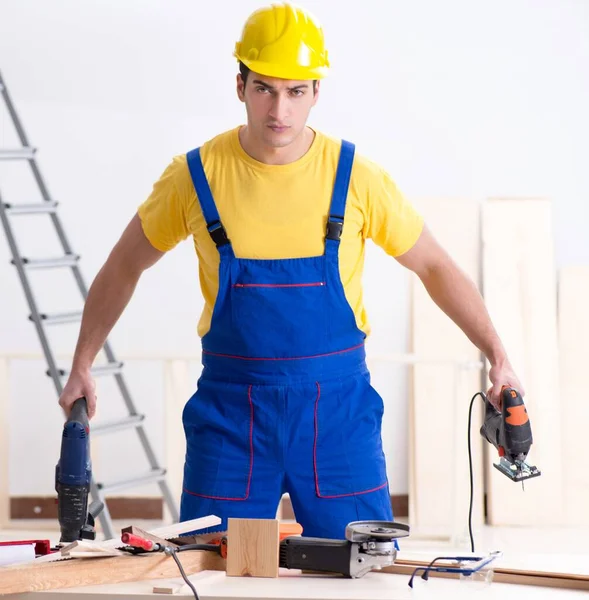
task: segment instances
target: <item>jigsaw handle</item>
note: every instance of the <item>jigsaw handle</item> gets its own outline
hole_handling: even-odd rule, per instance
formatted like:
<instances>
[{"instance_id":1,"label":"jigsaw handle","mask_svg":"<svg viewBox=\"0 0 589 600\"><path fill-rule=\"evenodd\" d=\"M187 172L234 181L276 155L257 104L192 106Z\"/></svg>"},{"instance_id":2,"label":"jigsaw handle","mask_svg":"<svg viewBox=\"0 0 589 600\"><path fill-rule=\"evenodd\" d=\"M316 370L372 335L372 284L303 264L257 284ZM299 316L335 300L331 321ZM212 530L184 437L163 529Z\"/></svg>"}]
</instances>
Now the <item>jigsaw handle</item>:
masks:
<instances>
[{"instance_id":1,"label":"jigsaw handle","mask_svg":"<svg viewBox=\"0 0 589 600\"><path fill-rule=\"evenodd\" d=\"M497 449L498 449L501 443L500 440L500 435L502 418L502 414L491 402L488 398L484 398L485 406L485 411L484 420L480 430L481 435L491 444Z\"/></svg>"},{"instance_id":2,"label":"jigsaw handle","mask_svg":"<svg viewBox=\"0 0 589 600\"><path fill-rule=\"evenodd\" d=\"M527 455L533 442L531 427L529 417L521 394L513 388L508 387L504 387L501 394L502 410L502 416L504 424L504 446L507 451L514 455L521 454Z\"/></svg>"}]
</instances>

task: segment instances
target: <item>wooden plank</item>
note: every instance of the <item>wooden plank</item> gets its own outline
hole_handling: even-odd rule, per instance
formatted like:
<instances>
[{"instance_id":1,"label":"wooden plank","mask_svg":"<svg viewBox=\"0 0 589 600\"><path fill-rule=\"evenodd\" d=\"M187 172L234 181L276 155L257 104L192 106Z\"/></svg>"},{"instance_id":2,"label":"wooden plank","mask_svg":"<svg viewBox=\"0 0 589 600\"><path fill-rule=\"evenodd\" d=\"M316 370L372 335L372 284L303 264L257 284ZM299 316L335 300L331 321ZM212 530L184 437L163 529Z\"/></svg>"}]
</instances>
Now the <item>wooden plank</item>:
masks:
<instances>
[{"instance_id":1,"label":"wooden plank","mask_svg":"<svg viewBox=\"0 0 589 600\"><path fill-rule=\"evenodd\" d=\"M9 377L8 360L0 357L0 528L4 528L8 526L10 519L10 501L9 478L10 457L9 448L9 424L8 420L9 408Z\"/></svg>"},{"instance_id":2,"label":"wooden plank","mask_svg":"<svg viewBox=\"0 0 589 600\"><path fill-rule=\"evenodd\" d=\"M556 281L550 201L541 199L491 199L484 204L483 221L483 287L486 304L513 366L526 392L525 401L530 418L534 439L528 461L539 468L543 475L526 483L524 495L521 485L513 482L492 467L491 461L499 460L496 451L490 447L487 469L488 523L495 525L536 525L546 520L548 515L551 522L557 524L562 523L562 458L560 424L563 405L558 385L558 342L556 318Z\"/></svg>"},{"instance_id":3,"label":"wooden plank","mask_svg":"<svg viewBox=\"0 0 589 600\"><path fill-rule=\"evenodd\" d=\"M149 533L153 536L166 539L170 539L192 531L196 531L221 524L221 519L214 515L204 517L151 529ZM109 540L101 541L101 545L109 547L119 547L123 545L120 536Z\"/></svg>"},{"instance_id":4,"label":"wooden plank","mask_svg":"<svg viewBox=\"0 0 589 600\"><path fill-rule=\"evenodd\" d=\"M229 518L228 523L227 576L236 577L248 576L259 577L278 577L279 571L279 522L275 519L243 519Z\"/></svg>"},{"instance_id":5,"label":"wooden plank","mask_svg":"<svg viewBox=\"0 0 589 600\"><path fill-rule=\"evenodd\" d=\"M559 396L562 400L561 418L563 457L563 483L564 513L569 525L589 525L589 472L582 458L587 455L587 425L589 421L589 403L587 399L587 353L586 348L589 335L589 266L575 266L561 269L559 274L558 317L560 364L560 378Z\"/></svg>"},{"instance_id":6,"label":"wooden plank","mask_svg":"<svg viewBox=\"0 0 589 600\"><path fill-rule=\"evenodd\" d=\"M92 540L78 540L61 548L59 553L63 557L82 557L83 554L85 557L96 556L118 556L123 555L122 551L102 544Z\"/></svg>"},{"instance_id":7,"label":"wooden plank","mask_svg":"<svg viewBox=\"0 0 589 600\"><path fill-rule=\"evenodd\" d=\"M469 491L469 480L466 437L469 399L480 389L481 371L453 366L452 361L477 362L480 358L480 352L433 301L418 278L411 276L411 351L419 357L445 360L447 364L419 362L413 367L411 385L412 393L409 417L412 427L409 437L410 466L409 477L410 499L410 519L413 535L420 535L464 538L467 534ZM457 200L438 199L416 203L432 233L469 277L477 284L479 280L480 210L478 203L471 199ZM475 432L472 437L475 492L473 512L473 526L483 523L483 473L482 440ZM482 405L475 403L472 422L479 423Z\"/></svg>"},{"instance_id":8,"label":"wooden plank","mask_svg":"<svg viewBox=\"0 0 589 600\"><path fill-rule=\"evenodd\" d=\"M128 582L167 578L174 578L179 576L178 568L174 560L163 553L158 552L134 556L130 555L110 558L95 558L91 560L71 559L55 562L37 564L33 563L14 567L5 567L0 569L0 594L10 594L102 584ZM188 551L180 554L182 566L188 575L205 570L226 570L226 561L217 554L206 551Z\"/></svg>"}]
</instances>

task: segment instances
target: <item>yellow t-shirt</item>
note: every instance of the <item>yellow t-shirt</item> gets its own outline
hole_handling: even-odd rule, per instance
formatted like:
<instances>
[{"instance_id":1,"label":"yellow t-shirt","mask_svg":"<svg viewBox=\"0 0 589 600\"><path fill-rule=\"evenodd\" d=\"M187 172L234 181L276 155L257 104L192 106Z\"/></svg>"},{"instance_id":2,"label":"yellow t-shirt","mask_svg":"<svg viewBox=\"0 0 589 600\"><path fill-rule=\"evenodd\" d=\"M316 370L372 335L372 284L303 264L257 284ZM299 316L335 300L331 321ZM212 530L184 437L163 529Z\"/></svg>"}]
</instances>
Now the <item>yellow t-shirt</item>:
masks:
<instances>
[{"instance_id":1,"label":"yellow t-shirt","mask_svg":"<svg viewBox=\"0 0 589 600\"><path fill-rule=\"evenodd\" d=\"M237 257L259 259L312 257L323 253L325 233L341 142L318 132L308 152L297 161L283 165L267 165L252 158L240 147L238 127L212 138L201 147L201 158L220 217ZM366 239L370 238L392 256L399 256L411 248L417 240L423 228L423 218L402 195L391 178L381 167L356 153L349 188L339 254L339 269L346 297L355 315L358 327L369 336L370 328L363 303L361 279L363 271ZM149 197L137 208L144 232L152 246L161 251L169 251L188 236L192 236L199 263L199 278L205 302L197 332L201 337L208 332L218 288L219 251L208 233L184 155L175 156L155 185Z\"/></svg>"}]
</instances>

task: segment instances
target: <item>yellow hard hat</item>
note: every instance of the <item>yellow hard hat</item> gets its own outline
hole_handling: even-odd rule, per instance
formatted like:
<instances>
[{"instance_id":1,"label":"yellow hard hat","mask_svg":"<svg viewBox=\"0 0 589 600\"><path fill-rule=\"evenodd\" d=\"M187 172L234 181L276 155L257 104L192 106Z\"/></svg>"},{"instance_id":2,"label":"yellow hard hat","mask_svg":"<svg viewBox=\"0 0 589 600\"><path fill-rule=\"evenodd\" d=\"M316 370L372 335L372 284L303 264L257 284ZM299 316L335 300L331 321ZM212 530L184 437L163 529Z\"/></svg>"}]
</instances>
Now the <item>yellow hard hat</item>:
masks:
<instances>
[{"instance_id":1,"label":"yellow hard hat","mask_svg":"<svg viewBox=\"0 0 589 600\"><path fill-rule=\"evenodd\" d=\"M251 70L266 76L288 79L302 80L319 79L327 75L329 68L328 54L325 48L323 31L316 18L303 9L288 3L283 3L261 8L250 15L243 28L241 40L236 43L233 55Z\"/></svg>"}]
</instances>

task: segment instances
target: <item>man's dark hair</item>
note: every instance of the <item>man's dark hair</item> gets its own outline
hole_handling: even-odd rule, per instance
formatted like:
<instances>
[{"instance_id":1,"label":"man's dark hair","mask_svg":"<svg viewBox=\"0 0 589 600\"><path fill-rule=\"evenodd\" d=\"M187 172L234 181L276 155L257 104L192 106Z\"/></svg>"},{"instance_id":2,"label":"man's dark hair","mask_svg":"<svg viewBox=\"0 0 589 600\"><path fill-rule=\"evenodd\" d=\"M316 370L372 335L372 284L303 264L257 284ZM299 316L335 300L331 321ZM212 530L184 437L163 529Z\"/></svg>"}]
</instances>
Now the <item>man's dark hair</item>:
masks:
<instances>
[{"instance_id":1,"label":"man's dark hair","mask_svg":"<svg viewBox=\"0 0 589 600\"><path fill-rule=\"evenodd\" d=\"M244 83L244 87L246 85L248 76L250 72L250 70L244 63L240 61L239 64L239 69L242 79ZM316 84L317 80L313 80L313 93L317 92L316 91Z\"/></svg>"}]
</instances>

